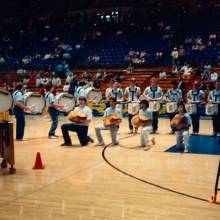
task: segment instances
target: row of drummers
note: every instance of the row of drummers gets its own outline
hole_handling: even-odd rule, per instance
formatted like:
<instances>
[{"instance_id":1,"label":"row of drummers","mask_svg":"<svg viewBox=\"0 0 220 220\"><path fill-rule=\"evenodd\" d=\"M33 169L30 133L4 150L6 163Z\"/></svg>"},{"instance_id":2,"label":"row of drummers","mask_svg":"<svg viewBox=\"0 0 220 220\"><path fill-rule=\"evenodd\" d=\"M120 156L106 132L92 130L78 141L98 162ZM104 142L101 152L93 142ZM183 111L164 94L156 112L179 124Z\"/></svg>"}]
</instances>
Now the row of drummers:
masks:
<instances>
[{"instance_id":1,"label":"row of drummers","mask_svg":"<svg viewBox=\"0 0 220 220\"><path fill-rule=\"evenodd\" d=\"M124 93L117 82L113 83L113 88L108 88L106 91L106 98L115 98L119 102L125 99L128 103L129 125L129 133L133 133L133 127L131 123L132 116L138 113L140 106L138 102L145 99L149 101L149 107L153 113L153 119L152 123L153 129L153 133L158 133L158 120L161 103L165 96L166 102L166 110L169 115L171 121L177 112L178 103L182 101L183 99L181 90L177 88L178 86L177 81L172 81L172 89L171 87L164 96L162 89L157 85L157 80L153 77L150 81L150 86L147 87L142 94L140 88L135 85L135 80L133 77L130 82L130 86L125 89ZM187 96L187 101L185 105L186 111L190 114L192 121L192 127L194 135L199 133L200 108L202 104L206 103L206 108L206 114L212 116L213 124L213 135L220 134L220 81L215 82L215 89L209 92L208 98L206 102L205 95L203 91L199 89L200 85L198 81L194 81L192 89L188 91ZM175 133L172 130L171 133Z\"/></svg>"}]
</instances>

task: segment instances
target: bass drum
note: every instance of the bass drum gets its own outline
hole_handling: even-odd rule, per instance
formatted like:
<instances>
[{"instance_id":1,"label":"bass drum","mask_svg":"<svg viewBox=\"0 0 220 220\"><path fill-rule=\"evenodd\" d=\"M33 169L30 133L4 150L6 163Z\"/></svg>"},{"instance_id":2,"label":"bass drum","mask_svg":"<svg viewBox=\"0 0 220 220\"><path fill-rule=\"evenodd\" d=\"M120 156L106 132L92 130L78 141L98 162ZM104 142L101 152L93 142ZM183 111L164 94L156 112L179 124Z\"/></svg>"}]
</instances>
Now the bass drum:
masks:
<instances>
[{"instance_id":1,"label":"bass drum","mask_svg":"<svg viewBox=\"0 0 220 220\"><path fill-rule=\"evenodd\" d=\"M135 115L139 112L140 108L139 102L135 101L128 103L128 113L132 115Z\"/></svg>"},{"instance_id":2,"label":"bass drum","mask_svg":"<svg viewBox=\"0 0 220 220\"><path fill-rule=\"evenodd\" d=\"M205 109L206 116L207 115L212 116L213 115L217 115L218 113L218 104L208 103L207 102Z\"/></svg>"},{"instance_id":3,"label":"bass drum","mask_svg":"<svg viewBox=\"0 0 220 220\"><path fill-rule=\"evenodd\" d=\"M177 110L177 103L175 102L167 102L166 105L166 112L169 113L175 113Z\"/></svg>"},{"instance_id":4,"label":"bass drum","mask_svg":"<svg viewBox=\"0 0 220 220\"><path fill-rule=\"evenodd\" d=\"M24 94L24 101L26 106L31 109L31 113L38 114L42 113L45 107L45 100L43 96L41 94L32 92L28 92Z\"/></svg>"},{"instance_id":5,"label":"bass drum","mask_svg":"<svg viewBox=\"0 0 220 220\"><path fill-rule=\"evenodd\" d=\"M160 109L160 102L158 101L150 101L149 104L149 108L150 108L152 112L158 112Z\"/></svg>"},{"instance_id":6,"label":"bass drum","mask_svg":"<svg viewBox=\"0 0 220 220\"><path fill-rule=\"evenodd\" d=\"M186 106L186 110L190 115L193 114L197 114L197 105L195 104L189 103L191 104L186 104L185 108Z\"/></svg>"},{"instance_id":7,"label":"bass drum","mask_svg":"<svg viewBox=\"0 0 220 220\"><path fill-rule=\"evenodd\" d=\"M62 111L65 112L69 112L73 110L75 106L75 97L74 99L73 95L66 93L58 93L60 94L56 95L56 98L59 105L63 105L64 107Z\"/></svg>"},{"instance_id":8,"label":"bass drum","mask_svg":"<svg viewBox=\"0 0 220 220\"><path fill-rule=\"evenodd\" d=\"M87 95L87 98L88 102L91 102L96 104L101 102L102 98L102 94L100 90L96 89L93 89L89 91Z\"/></svg>"},{"instance_id":9,"label":"bass drum","mask_svg":"<svg viewBox=\"0 0 220 220\"><path fill-rule=\"evenodd\" d=\"M13 103L13 99L11 94L9 94L11 93L7 91L0 88L0 113L2 113L6 112L12 107Z\"/></svg>"}]
</instances>

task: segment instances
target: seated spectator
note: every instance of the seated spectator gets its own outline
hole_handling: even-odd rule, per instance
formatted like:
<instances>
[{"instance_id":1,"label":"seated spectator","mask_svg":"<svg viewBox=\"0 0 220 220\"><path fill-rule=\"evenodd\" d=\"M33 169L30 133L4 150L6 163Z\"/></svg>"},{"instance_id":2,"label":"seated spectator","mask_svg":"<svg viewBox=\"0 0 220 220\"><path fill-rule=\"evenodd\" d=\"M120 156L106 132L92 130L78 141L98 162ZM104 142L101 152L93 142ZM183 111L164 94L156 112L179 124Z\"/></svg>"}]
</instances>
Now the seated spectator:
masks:
<instances>
[{"instance_id":1,"label":"seated spectator","mask_svg":"<svg viewBox=\"0 0 220 220\"><path fill-rule=\"evenodd\" d=\"M67 82L69 82L69 85L75 76L76 77L76 75L74 75L72 72L67 76L66 81Z\"/></svg>"},{"instance_id":2,"label":"seated spectator","mask_svg":"<svg viewBox=\"0 0 220 220\"><path fill-rule=\"evenodd\" d=\"M68 94L70 87L69 81L68 83L67 81L63 87L63 92L67 92Z\"/></svg>"},{"instance_id":3,"label":"seated spectator","mask_svg":"<svg viewBox=\"0 0 220 220\"><path fill-rule=\"evenodd\" d=\"M0 58L0 64L5 64L6 62L4 57L2 55Z\"/></svg>"},{"instance_id":4,"label":"seated spectator","mask_svg":"<svg viewBox=\"0 0 220 220\"><path fill-rule=\"evenodd\" d=\"M211 70L212 68L211 63L210 65L207 61L206 63L203 67L203 71L201 75L202 79L207 80L211 79L210 78Z\"/></svg>"},{"instance_id":5,"label":"seated spectator","mask_svg":"<svg viewBox=\"0 0 220 220\"><path fill-rule=\"evenodd\" d=\"M27 72L26 70L21 67L21 68L17 70L17 76L21 76L19 77L24 76L25 76Z\"/></svg>"},{"instance_id":6,"label":"seated spectator","mask_svg":"<svg viewBox=\"0 0 220 220\"><path fill-rule=\"evenodd\" d=\"M22 63L25 64L29 64L32 60L31 56L27 55L22 59Z\"/></svg>"},{"instance_id":7,"label":"seated spectator","mask_svg":"<svg viewBox=\"0 0 220 220\"><path fill-rule=\"evenodd\" d=\"M49 79L46 75L42 78L42 83L44 86L48 84L50 80Z\"/></svg>"},{"instance_id":8,"label":"seated spectator","mask_svg":"<svg viewBox=\"0 0 220 220\"><path fill-rule=\"evenodd\" d=\"M216 72L212 72L210 75L210 80L213 81L213 82L218 80L218 73Z\"/></svg>"},{"instance_id":9,"label":"seated spectator","mask_svg":"<svg viewBox=\"0 0 220 220\"><path fill-rule=\"evenodd\" d=\"M41 86L39 85L43 85L43 79L40 75L39 73L36 78L36 86L39 87Z\"/></svg>"},{"instance_id":10,"label":"seated spectator","mask_svg":"<svg viewBox=\"0 0 220 220\"><path fill-rule=\"evenodd\" d=\"M173 65L172 68L171 72L171 76L174 77L177 75L178 71L178 69L176 65Z\"/></svg>"},{"instance_id":11,"label":"seated spectator","mask_svg":"<svg viewBox=\"0 0 220 220\"><path fill-rule=\"evenodd\" d=\"M71 58L71 57L70 53L66 52L64 53L63 54L63 59L68 60L72 59Z\"/></svg>"},{"instance_id":12,"label":"seated spectator","mask_svg":"<svg viewBox=\"0 0 220 220\"><path fill-rule=\"evenodd\" d=\"M192 70L192 69L189 64L185 64L181 69L180 72L183 72L183 78L189 78L191 76Z\"/></svg>"},{"instance_id":13,"label":"seated spectator","mask_svg":"<svg viewBox=\"0 0 220 220\"><path fill-rule=\"evenodd\" d=\"M61 80L58 76L54 76L52 79L52 85L55 86L60 86L61 84Z\"/></svg>"},{"instance_id":14,"label":"seated spectator","mask_svg":"<svg viewBox=\"0 0 220 220\"><path fill-rule=\"evenodd\" d=\"M184 42L186 43L184 44L192 44L193 41L191 37L187 36Z\"/></svg>"},{"instance_id":15,"label":"seated spectator","mask_svg":"<svg viewBox=\"0 0 220 220\"><path fill-rule=\"evenodd\" d=\"M23 84L28 85L29 83L29 79L30 81L29 77L24 77L23 82Z\"/></svg>"},{"instance_id":16,"label":"seated spectator","mask_svg":"<svg viewBox=\"0 0 220 220\"><path fill-rule=\"evenodd\" d=\"M166 73L162 68L159 74L159 78L162 79L166 79Z\"/></svg>"}]
</instances>

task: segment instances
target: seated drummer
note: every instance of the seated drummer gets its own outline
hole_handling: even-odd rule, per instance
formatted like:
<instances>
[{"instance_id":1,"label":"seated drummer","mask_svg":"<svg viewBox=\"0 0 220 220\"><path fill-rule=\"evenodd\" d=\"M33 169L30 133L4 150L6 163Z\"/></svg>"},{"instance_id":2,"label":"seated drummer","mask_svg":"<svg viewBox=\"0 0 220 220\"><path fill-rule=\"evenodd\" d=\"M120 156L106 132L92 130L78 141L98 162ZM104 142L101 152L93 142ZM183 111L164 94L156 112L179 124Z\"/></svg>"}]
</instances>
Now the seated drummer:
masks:
<instances>
[{"instance_id":1,"label":"seated drummer","mask_svg":"<svg viewBox=\"0 0 220 220\"><path fill-rule=\"evenodd\" d=\"M69 135L69 131L76 132L81 145L84 146L85 146L89 143L87 142L93 142L92 137L91 139L88 135L88 130L89 124L92 118L92 111L86 104L87 100L85 96L80 96L78 100L79 100L79 106L74 109L74 111L77 110L79 110L85 113L86 113L87 117L86 120L69 123L66 123L61 126L62 134L63 134L64 142L61 146L72 146L72 142L70 137Z\"/></svg>"},{"instance_id":2,"label":"seated drummer","mask_svg":"<svg viewBox=\"0 0 220 220\"><path fill-rule=\"evenodd\" d=\"M178 113L173 119L171 122L171 126L172 125L173 121L179 117L182 119L178 121L175 126L176 140L177 143L176 146L178 149L182 147L183 144L184 148L184 153L188 153L189 151L189 128L191 125L191 119L190 115L186 112L185 105L182 103L181 102L178 106Z\"/></svg>"},{"instance_id":3,"label":"seated drummer","mask_svg":"<svg viewBox=\"0 0 220 220\"><path fill-rule=\"evenodd\" d=\"M97 135L98 143L97 142L96 146L103 146L105 145L104 142L101 132L101 130L110 130L111 137L112 141L112 145L118 145L119 143L118 136L118 132L119 128L118 124L114 124L112 125L107 126L103 125L99 125L95 127L96 137ZM104 120L109 116L115 113L118 114L120 119L122 119L122 114L121 109L116 107L117 103L115 98L109 98L110 106L105 110L103 118L104 118Z\"/></svg>"},{"instance_id":4,"label":"seated drummer","mask_svg":"<svg viewBox=\"0 0 220 220\"><path fill-rule=\"evenodd\" d=\"M139 116L146 117L144 118L149 118L150 120L149 119L145 125L144 123L141 127L140 135L141 147L144 147L144 150L149 150L151 145L156 143L155 142L153 138L152 140L150 137L150 134L152 130L152 125L153 113L151 109L149 107L149 102L146 100L142 100L140 103L140 108L141 108L139 112Z\"/></svg>"}]
</instances>

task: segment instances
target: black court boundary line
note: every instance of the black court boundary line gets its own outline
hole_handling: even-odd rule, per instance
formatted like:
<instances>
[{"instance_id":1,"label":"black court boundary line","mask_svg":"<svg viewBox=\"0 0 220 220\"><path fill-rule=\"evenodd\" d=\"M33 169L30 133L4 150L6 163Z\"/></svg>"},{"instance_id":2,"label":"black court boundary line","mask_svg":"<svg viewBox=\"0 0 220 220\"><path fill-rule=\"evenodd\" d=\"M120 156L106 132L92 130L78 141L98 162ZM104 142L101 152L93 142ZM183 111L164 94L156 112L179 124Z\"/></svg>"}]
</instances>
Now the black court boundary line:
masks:
<instances>
[{"instance_id":1,"label":"black court boundary line","mask_svg":"<svg viewBox=\"0 0 220 220\"><path fill-rule=\"evenodd\" d=\"M138 181L152 186L160 189L166 191L179 195L193 199L208 203L211 203L210 202L207 200L203 198L198 197L188 194L177 191L160 185L154 183L143 179L135 176L129 173L128 173L117 167L107 159L106 155L106 151L109 147L111 144L111 143L107 145L106 145L102 151L102 157L107 164L117 171L125 175ZM133 135L119 139L121 140L126 139L130 137L135 136ZM217 205L220 206L220 203L212 203L211 204Z\"/></svg>"}]
</instances>

